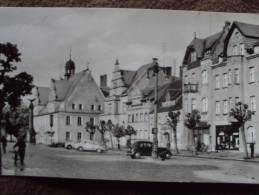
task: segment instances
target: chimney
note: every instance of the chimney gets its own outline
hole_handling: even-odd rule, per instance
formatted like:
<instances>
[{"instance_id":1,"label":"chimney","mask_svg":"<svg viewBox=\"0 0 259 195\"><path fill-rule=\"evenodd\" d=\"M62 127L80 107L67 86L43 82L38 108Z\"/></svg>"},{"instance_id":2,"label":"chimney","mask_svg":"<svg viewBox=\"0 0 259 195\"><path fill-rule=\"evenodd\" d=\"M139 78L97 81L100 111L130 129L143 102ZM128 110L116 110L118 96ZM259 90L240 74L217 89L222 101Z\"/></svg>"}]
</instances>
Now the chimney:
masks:
<instances>
[{"instance_id":1,"label":"chimney","mask_svg":"<svg viewBox=\"0 0 259 195\"><path fill-rule=\"evenodd\" d=\"M231 24L231 22L229 21L225 21L225 24L223 28L223 31L225 31L229 30L229 28Z\"/></svg>"},{"instance_id":2,"label":"chimney","mask_svg":"<svg viewBox=\"0 0 259 195\"><path fill-rule=\"evenodd\" d=\"M100 88L107 87L107 75L106 74L104 75L100 75Z\"/></svg>"}]
</instances>

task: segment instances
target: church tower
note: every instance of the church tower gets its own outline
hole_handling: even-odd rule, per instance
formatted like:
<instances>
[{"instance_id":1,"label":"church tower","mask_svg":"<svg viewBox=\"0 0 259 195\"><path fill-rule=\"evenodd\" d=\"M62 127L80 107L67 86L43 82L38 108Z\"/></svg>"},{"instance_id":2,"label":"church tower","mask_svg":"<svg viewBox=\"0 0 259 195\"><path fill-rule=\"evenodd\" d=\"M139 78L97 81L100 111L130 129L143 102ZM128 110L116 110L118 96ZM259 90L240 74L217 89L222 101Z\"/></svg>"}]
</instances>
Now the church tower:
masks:
<instances>
[{"instance_id":1,"label":"church tower","mask_svg":"<svg viewBox=\"0 0 259 195\"><path fill-rule=\"evenodd\" d=\"M65 67L65 75L64 75L67 80L69 80L69 78L75 74L75 64L73 60L71 58L71 49L70 52L70 57L68 61L66 62Z\"/></svg>"}]
</instances>

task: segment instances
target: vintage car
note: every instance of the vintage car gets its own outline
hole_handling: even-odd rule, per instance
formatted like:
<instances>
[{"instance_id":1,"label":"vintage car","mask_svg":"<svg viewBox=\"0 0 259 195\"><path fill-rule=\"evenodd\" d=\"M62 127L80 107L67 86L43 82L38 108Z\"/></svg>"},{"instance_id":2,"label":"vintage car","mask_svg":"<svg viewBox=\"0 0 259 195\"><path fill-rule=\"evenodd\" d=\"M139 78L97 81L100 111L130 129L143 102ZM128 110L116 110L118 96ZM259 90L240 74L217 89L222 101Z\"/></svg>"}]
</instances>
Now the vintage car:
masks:
<instances>
[{"instance_id":1,"label":"vintage car","mask_svg":"<svg viewBox=\"0 0 259 195\"><path fill-rule=\"evenodd\" d=\"M99 153L104 151L106 150L104 146L101 146L100 144L93 142L89 141L85 141L83 142L74 144L74 148L78 150L79 151L94 151L99 152Z\"/></svg>"},{"instance_id":2,"label":"vintage car","mask_svg":"<svg viewBox=\"0 0 259 195\"><path fill-rule=\"evenodd\" d=\"M132 159L139 158L142 156L151 156L152 154L152 149L153 145L152 142L148 141L136 141L132 146L131 150L130 151L130 156ZM158 156L163 160L171 158L172 154L171 151L166 148L162 147L158 147Z\"/></svg>"}]
</instances>

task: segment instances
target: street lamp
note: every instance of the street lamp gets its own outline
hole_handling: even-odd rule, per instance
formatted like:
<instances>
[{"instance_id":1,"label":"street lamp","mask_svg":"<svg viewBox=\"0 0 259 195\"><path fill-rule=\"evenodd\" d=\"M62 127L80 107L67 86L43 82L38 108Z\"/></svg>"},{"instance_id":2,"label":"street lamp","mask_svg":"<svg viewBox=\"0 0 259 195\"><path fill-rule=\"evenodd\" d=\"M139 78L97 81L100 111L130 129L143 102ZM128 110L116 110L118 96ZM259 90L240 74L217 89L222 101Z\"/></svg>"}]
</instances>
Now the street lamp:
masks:
<instances>
[{"instance_id":1,"label":"street lamp","mask_svg":"<svg viewBox=\"0 0 259 195\"><path fill-rule=\"evenodd\" d=\"M157 111L158 107L158 76L160 71L162 71L167 75L167 79L168 78L170 74L168 70L169 69L164 68L159 66L157 58L153 58L152 66L147 69L147 78L150 79L150 74L152 73L151 77L152 76L155 77L154 92L154 128L152 129L153 139L152 157L155 159L159 158L158 157L158 151L157 153L158 147L158 115Z\"/></svg>"}]
</instances>

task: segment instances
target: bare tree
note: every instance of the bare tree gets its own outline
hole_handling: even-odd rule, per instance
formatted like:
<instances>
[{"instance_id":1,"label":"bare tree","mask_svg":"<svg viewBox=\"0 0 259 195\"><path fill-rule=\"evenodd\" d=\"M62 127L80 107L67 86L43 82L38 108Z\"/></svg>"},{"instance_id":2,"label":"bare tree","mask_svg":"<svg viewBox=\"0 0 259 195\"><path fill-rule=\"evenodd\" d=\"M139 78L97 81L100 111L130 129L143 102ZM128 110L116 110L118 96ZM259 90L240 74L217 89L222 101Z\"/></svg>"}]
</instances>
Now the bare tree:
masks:
<instances>
[{"instance_id":1,"label":"bare tree","mask_svg":"<svg viewBox=\"0 0 259 195\"><path fill-rule=\"evenodd\" d=\"M118 124L116 124L113 129L113 136L116 137L117 141L117 145L119 150L121 149L120 142L120 138L124 136L125 136L125 132L124 127Z\"/></svg>"},{"instance_id":2,"label":"bare tree","mask_svg":"<svg viewBox=\"0 0 259 195\"><path fill-rule=\"evenodd\" d=\"M241 102L238 102L235 106L235 108L232 108L230 112L230 116L237 120L235 122L233 121L232 123L235 123L240 130L242 138L245 155L245 158L248 158L248 152L246 139L245 132L245 123L249 120L251 119L253 113L249 110L248 109L248 105Z\"/></svg>"},{"instance_id":3,"label":"bare tree","mask_svg":"<svg viewBox=\"0 0 259 195\"><path fill-rule=\"evenodd\" d=\"M175 150L178 155L179 153L177 142L177 125L179 121L180 116L180 112L179 111L175 112L171 111L168 113L168 117L169 117L167 121L168 123L168 124L173 131L174 142L175 146ZM169 148L170 150L170 145Z\"/></svg>"}]
</instances>

